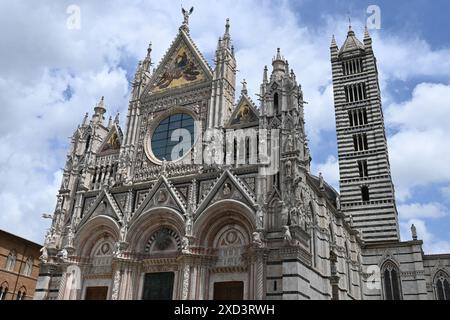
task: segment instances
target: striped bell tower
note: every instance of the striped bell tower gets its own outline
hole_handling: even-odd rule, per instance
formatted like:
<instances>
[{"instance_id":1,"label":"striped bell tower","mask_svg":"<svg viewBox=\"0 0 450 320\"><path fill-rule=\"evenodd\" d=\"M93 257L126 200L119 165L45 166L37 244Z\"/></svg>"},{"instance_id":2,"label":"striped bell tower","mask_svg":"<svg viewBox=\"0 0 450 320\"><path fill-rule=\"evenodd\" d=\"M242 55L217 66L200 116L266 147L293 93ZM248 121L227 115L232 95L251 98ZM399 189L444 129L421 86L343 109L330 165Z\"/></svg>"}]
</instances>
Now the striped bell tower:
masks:
<instances>
[{"instance_id":1,"label":"striped bell tower","mask_svg":"<svg viewBox=\"0 0 450 320\"><path fill-rule=\"evenodd\" d=\"M342 47L338 48L334 36L330 47L333 79L336 123L340 177L340 204L342 212L347 216L347 220L356 230L360 230L365 242L394 241L399 241L399 231L394 189L392 181L389 161L376 59L372 47L372 40L366 27L363 43L358 40L350 25L346 40Z\"/></svg>"}]
</instances>

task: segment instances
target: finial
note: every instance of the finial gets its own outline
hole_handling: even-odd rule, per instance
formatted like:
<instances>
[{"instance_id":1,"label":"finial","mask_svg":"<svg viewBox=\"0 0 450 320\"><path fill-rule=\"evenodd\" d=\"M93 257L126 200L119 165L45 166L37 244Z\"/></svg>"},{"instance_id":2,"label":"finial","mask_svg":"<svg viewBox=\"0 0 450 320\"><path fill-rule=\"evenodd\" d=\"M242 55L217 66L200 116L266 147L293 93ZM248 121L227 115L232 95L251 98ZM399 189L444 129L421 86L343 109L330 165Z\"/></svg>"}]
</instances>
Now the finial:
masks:
<instances>
[{"instance_id":1,"label":"finial","mask_svg":"<svg viewBox=\"0 0 450 320\"><path fill-rule=\"evenodd\" d=\"M228 35L229 35L230 24L230 20L228 17L226 20L225 30L225 34Z\"/></svg>"},{"instance_id":2,"label":"finial","mask_svg":"<svg viewBox=\"0 0 450 320\"><path fill-rule=\"evenodd\" d=\"M82 125L85 126L87 124L88 114L87 112L84 117Z\"/></svg>"},{"instance_id":3,"label":"finial","mask_svg":"<svg viewBox=\"0 0 450 320\"><path fill-rule=\"evenodd\" d=\"M364 39L369 39L371 38L370 35L367 25L365 25Z\"/></svg>"},{"instance_id":4,"label":"finial","mask_svg":"<svg viewBox=\"0 0 450 320\"><path fill-rule=\"evenodd\" d=\"M189 16L193 13L194 9L194 7L190 7L192 8L188 11L190 12L186 11L182 6L183 21L182 26L179 28L187 32L189 32Z\"/></svg>"},{"instance_id":5,"label":"finial","mask_svg":"<svg viewBox=\"0 0 450 320\"><path fill-rule=\"evenodd\" d=\"M114 123L117 125L119 124L120 118L120 114L118 111L115 117Z\"/></svg>"},{"instance_id":6,"label":"finial","mask_svg":"<svg viewBox=\"0 0 450 320\"><path fill-rule=\"evenodd\" d=\"M247 96L248 92L247 87L247 83L245 79L243 79L242 84L242 88L241 92L242 94L246 94Z\"/></svg>"},{"instance_id":7,"label":"finial","mask_svg":"<svg viewBox=\"0 0 450 320\"><path fill-rule=\"evenodd\" d=\"M108 128L111 128L112 126L112 116L110 116L109 119L108 124Z\"/></svg>"},{"instance_id":8,"label":"finial","mask_svg":"<svg viewBox=\"0 0 450 320\"><path fill-rule=\"evenodd\" d=\"M350 15L348 16L349 24L349 31L351 31L352 30L351 19Z\"/></svg>"},{"instance_id":9,"label":"finial","mask_svg":"<svg viewBox=\"0 0 450 320\"><path fill-rule=\"evenodd\" d=\"M268 69L267 64L264 68L263 77L263 82L266 83L268 82Z\"/></svg>"},{"instance_id":10,"label":"finial","mask_svg":"<svg viewBox=\"0 0 450 320\"><path fill-rule=\"evenodd\" d=\"M337 47L336 38L335 40L335 36L333 33L330 47L335 48L333 47Z\"/></svg>"},{"instance_id":11,"label":"finial","mask_svg":"<svg viewBox=\"0 0 450 320\"><path fill-rule=\"evenodd\" d=\"M152 64L151 56L152 48L152 44L150 41L147 51L147 55L142 64L144 71L150 71L150 68Z\"/></svg>"},{"instance_id":12,"label":"finial","mask_svg":"<svg viewBox=\"0 0 450 320\"><path fill-rule=\"evenodd\" d=\"M277 48L277 54L276 59L278 60L282 60L281 53L281 52L280 48Z\"/></svg>"}]
</instances>

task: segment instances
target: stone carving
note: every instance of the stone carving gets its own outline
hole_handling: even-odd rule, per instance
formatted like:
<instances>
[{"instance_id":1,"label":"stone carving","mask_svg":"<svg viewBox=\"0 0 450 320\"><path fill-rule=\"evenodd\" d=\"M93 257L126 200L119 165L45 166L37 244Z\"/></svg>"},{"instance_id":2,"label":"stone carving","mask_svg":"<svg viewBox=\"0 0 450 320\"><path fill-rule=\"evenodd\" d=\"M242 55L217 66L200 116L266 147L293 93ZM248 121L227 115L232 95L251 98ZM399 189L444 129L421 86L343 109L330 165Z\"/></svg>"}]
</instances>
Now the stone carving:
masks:
<instances>
[{"instance_id":1,"label":"stone carving","mask_svg":"<svg viewBox=\"0 0 450 320\"><path fill-rule=\"evenodd\" d=\"M292 237L289 226L283 226L283 236L284 240L290 243L292 241Z\"/></svg>"},{"instance_id":2,"label":"stone carving","mask_svg":"<svg viewBox=\"0 0 450 320\"><path fill-rule=\"evenodd\" d=\"M411 232L413 240L417 240L418 239L417 230L414 224L412 224L411 228Z\"/></svg>"},{"instance_id":3,"label":"stone carving","mask_svg":"<svg viewBox=\"0 0 450 320\"><path fill-rule=\"evenodd\" d=\"M66 250L65 248L61 250L60 253L59 253L62 260L65 261L68 259L68 253L67 248Z\"/></svg>"},{"instance_id":4,"label":"stone carving","mask_svg":"<svg viewBox=\"0 0 450 320\"><path fill-rule=\"evenodd\" d=\"M45 246L40 249L41 255L39 258L39 260L43 263L47 263L48 261L48 252L46 246Z\"/></svg>"},{"instance_id":5,"label":"stone carving","mask_svg":"<svg viewBox=\"0 0 450 320\"><path fill-rule=\"evenodd\" d=\"M73 246L74 234L73 230L71 226L70 226L68 227L67 228L67 245L65 246L72 248Z\"/></svg>"},{"instance_id":6,"label":"stone carving","mask_svg":"<svg viewBox=\"0 0 450 320\"><path fill-rule=\"evenodd\" d=\"M264 245L262 239L261 233L259 232L253 232L252 236L253 240L252 241L254 246L259 247L257 248L262 248Z\"/></svg>"},{"instance_id":7,"label":"stone carving","mask_svg":"<svg viewBox=\"0 0 450 320\"><path fill-rule=\"evenodd\" d=\"M231 193L231 188L229 184L227 183L226 182L223 188L223 195L225 196L229 196Z\"/></svg>"},{"instance_id":8,"label":"stone carving","mask_svg":"<svg viewBox=\"0 0 450 320\"><path fill-rule=\"evenodd\" d=\"M190 253L189 246L189 239L187 237L183 237L182 240L181 245L182 243L182 253L187 254L185 253Z\"/></svg>"},{"instance_id":9,"label":"stone carving","mask_svg":"<svg viewBox=\"0 0 450 320\"><path fill-rule=\"evenodd\" d=\"M256 219L257 229L259 230L264 228L264 214L263 207L260 205L259 204L257 210L256 215Z\"/></svg>"},{"instance_id":10,"label":"stone carving","mask_svg":"<svg viewBox=\"0 0 450 320\"><path fill-rule=\"evenodd\" d=\"M112 294L111 299L114 300L118 300L119 294L120 282L121 278L121 274L120 270L116 270L115 272L113 284Z\"/></svg>"},{"instance_id":11,"label":"stone carving","mask_svg":"<svg viewBox=\"0 0 450 320\"><path fill-rule=\"evenodd\" d=\"M186 220L186 224L185 231L186 235L191 236L192 234L192 219L191 214L188 214Z\"/></svg>"}]
</instances>

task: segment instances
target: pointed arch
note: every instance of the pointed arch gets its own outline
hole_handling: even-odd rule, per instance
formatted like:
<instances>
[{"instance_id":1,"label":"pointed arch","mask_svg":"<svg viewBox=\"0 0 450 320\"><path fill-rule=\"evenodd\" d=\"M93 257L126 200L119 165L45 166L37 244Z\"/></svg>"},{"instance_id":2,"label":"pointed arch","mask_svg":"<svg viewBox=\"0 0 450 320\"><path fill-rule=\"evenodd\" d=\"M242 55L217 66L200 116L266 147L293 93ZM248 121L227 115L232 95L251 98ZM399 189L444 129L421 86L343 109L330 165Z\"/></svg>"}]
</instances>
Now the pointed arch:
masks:
<instances>
[{"instance_id":1,"label":"pointed arch","mask_svg":"<svg viewBox=\"0 0 450 320\"><path fill-rule=\"evenodd\" d=\"M381 270L381 275L383 287L383 294L384 300L402 300L402 293L400 273L398 265L394 261L390 260L386 260L383 264Z\"/></svg>"},{"instance_id":2,"label":"pointed arch","mask_svg":"<svg viewBox=\"0 0 450 320\"><path fill-rule=\"evenodd\" d=\"M8 293L9 287L8 283L9 282L5 281L0 285L0 300L5 300Z\"/></svg>"},{"instance_id":3,"label":"pointed arch","mask_svg":"<svg viewBox=\"0 0 450 320\"><path fill-rule=\"evenodd\" d=\"M450 300L450 278L448 274L448 273L441 269L437 271L434 277L433 282L433 286L435 289L435 298L438 300Z\"/></svg>"}]
</instances>

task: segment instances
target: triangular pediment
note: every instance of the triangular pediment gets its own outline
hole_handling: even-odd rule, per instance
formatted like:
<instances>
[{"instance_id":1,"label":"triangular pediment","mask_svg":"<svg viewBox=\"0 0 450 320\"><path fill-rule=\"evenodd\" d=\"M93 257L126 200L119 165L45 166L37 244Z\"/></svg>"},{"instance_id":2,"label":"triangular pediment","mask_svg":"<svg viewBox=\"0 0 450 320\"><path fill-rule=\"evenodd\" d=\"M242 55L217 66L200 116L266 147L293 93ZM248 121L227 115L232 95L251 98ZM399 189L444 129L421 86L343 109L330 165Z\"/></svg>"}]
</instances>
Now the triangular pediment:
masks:
<instances>
[{"instance_id":1,"label":"triangular pediment","mask_svg":"<svg viewBox=\"0 0 450 320\"><path fill-rule=\"evenodd\" d=\"M107 216L112 218L117 221L120 221L123 215L120 209L113 196L106 190L102 190L97 196L94 201L90 206L89 209L83 217L78 227L80 227L89 220L97 216Z\"/></svg>"},{"instance_id":2,"label":"triangular pediment","mask_svg":"<svg viewBox=\"0 0 450 320\"><path fill-rule=\"evenodd\" d=\"M122 142L122 133L119 127L115 124L112 127L98 150L99 150L99 155L103 155L108 154L117 153L121 150L120 149Z\"/></svg>"},{"instance_id":3,"label":"triangular pediment","mask_svg":"<svg viewBox=\"0 0 450 320\"><path fill-rule=\"evenodd\" d=\"M212 80L212 70L202 55L189 36L183 29L179 33L154 73L146 90L146 94L156 94L171 90L193 85Z\"/></svg>"},{"instance_id":4,"label":"triangular pediment","mask_svg":"<svg viewBox=\"0 0 450 320\"><path fill-rule=\"evenodd\" d=\"M137 209L133 217L134 220L143 213L153 208L162 207L167 207L172 208L178 211L183 214L186 212L186 206L184 201L182 197L171 183L162 175L159 180L154 184L147 195L143 201Z\"/></svg>"},{"instance_id":5,"label":"triangular pediment","mask_svg":"<svg viewBox=\"0 0 450 320\"><path fill-rule=\"evenodd\" d=\"M196 214L200 214L204 210L216 202L229 199L236 200L241 202L252 208L256 206L256 198L253 192L249 189L245 183L241 181L228 170L226 170L220 177L204 199L202 201L197 209Z\"/></svg>"},{"instance_id":6,"label":"triangular pediment","mask_svg":"<svg viewBox=\"0 0 450 320\"><path fill-rule=\"evenodd\" d=\"M230 118L228 126L234 128L240 127L238 128L246 127L257 126L259 122L259 116L256 107L249 97L245 94L241 96L241 97L237 105Z\"/></svg>"}]
</instances>

